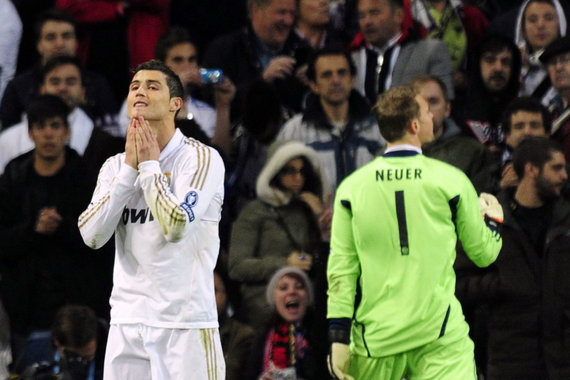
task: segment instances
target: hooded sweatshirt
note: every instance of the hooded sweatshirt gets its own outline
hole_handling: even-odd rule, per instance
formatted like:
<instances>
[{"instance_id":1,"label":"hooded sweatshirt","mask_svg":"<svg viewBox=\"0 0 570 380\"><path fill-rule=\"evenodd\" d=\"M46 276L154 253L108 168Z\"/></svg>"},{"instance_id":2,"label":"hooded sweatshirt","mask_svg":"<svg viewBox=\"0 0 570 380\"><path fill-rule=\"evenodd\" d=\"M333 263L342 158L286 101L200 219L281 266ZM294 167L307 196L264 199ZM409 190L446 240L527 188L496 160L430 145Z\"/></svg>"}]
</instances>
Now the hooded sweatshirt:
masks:
<instances>
[{"instance_id":1,"label":"hooded sweatshirt","mask_svg":"<svg viewBox=\"0 0 570 380\"><path fill-rule=\"evenodd\" d=\"M453 118L463 122L478 141L485 144L500 145L504 144L504 133L500 125L505 107L517 96L519 89L519 79L521 67L521 57L519 51L512 41L503 36L491 35L483 39L477 50L475 57L472 61L470 85L469 90L462 99L457 99L452 108L454 113ZM481 58L484 53L490 50L489 45L492 40L497 40L503 45L508 47L512 54L511 74L507 84L501 92L489 92L483 83L481 71Z\"/></svg>"},{"instance_id":2,"label":"hooded sweatshirt","mask_svg":"<svg viewBox=\"0 0 570 380\"><path fill-rule=\"evenodd\" d=\"M266 285L275 271L286 265L287 258L294 251L313 253L321 239L316 220L308 205L297 197L276 186L273 180L290 160L297 157L304 157L311 167L313 175L305 176L305 191L309 191L321 198L324 180L319 157L314 150L297 141L279 141L271 145L268 154L268 158L257 180L257 189L258 198L247 204L241 211L232 228L229 257L229 274L231 278L241 283L242 308L244 320L254 328L262 328L271 316L272 309L266 302L264 293Z\"/></svg>"},{"instance_id":3,"label":"hooded sweatshirt","mask_svg":"<svg viewBox=\"0 0 570 380\"><path fill-rule=\"evenodd\" d=\"M523 16L528 4L530 0L526 0L520 5L515 27L515 43L522 53L523 57L523 61L521 71L522 79L522 85L520 91L520 96L531 96L541 98L550 87L550 82L547 71L539 59L545 49L533 50L524 36L523 23ZM559 0L551 0L554 5L558 17L559 33L559 37L565 37L567 30L567 22L565 14Z\"/></svg>"}]
</instances>

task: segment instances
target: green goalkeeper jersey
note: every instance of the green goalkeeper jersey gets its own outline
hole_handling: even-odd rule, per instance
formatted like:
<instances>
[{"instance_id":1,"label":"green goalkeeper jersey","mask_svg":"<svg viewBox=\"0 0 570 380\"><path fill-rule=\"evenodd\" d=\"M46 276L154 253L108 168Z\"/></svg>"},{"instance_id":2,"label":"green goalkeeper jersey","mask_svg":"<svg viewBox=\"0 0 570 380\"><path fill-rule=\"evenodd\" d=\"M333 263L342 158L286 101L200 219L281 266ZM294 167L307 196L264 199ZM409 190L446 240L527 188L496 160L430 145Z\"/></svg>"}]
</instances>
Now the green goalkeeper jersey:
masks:
<instances>
[{"instance_id":1,"label":"green goalkeeper jersey","mask_svg":"<svg viewBox=\"0 0 570 380\"><path fill-rule=\"evenodd\" d=\"M433 341L444 334L446 330L465 323L461 307L455 296L455 275L453 266L456 255L456 243L459 238L468 256L478 266L487 266L496 259L502 244L500 235L487 227L481 216L477 194L468 178L459 170L443 162L426 157L413 150L400 148L387 153L361 168L345 179L338 188L335 198L331 237L331 250L327 269L328 285L328 318L352 318L351 351L362 356L380 357L403 352ZM361 291L361 298L356 302L357 284Z\"/></svg>"}]
</instances>

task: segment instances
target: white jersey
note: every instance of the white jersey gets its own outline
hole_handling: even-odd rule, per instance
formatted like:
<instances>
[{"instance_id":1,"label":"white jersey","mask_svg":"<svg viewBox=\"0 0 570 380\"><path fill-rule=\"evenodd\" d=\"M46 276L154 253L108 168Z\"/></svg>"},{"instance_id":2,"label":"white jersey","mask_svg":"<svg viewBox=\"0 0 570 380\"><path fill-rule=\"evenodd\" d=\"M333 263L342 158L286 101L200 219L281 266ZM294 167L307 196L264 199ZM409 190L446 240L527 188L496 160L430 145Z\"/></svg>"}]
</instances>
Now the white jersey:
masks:
<instances>
[{"instance_id":1,"label":"white jersey","mask_svg":"<svg viewBox=\"0 0 570 380\"><path fill-rule=\"evenodd\" d=\"M78 223L84 242L93 249L101 248L115 232L116 251L115 255L114 282L111 298L111 324L128 324L139 323L149 326L167 328L218 328L213 276L219 249L218 225L220 218L224 192L224 165L217 151L193 139L184 137L177 129L174 135L161 153L158 161L140 162L138 171L125 163L125 152L108 159L101 169L94 195L88 208L80 215Z\"/></svg>"}]
</instances>

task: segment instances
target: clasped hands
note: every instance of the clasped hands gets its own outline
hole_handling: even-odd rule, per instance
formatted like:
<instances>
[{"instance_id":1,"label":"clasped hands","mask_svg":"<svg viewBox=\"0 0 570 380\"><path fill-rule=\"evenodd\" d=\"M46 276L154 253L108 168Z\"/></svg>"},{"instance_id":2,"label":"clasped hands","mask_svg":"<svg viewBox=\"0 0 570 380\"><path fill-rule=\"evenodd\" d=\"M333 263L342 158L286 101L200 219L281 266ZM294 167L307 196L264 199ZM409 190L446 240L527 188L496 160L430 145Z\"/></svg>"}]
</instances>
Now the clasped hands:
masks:
<instances>
[{"instance_id":1,"label":"clasped hands","mask_svg":"<svg viewBox=\"0 0 570 380\"><path fill-rule=\"evenodd\" d=\"M152 130L148 121L141 116L131 118L127 132L125 148L126 157L124 162L135 169L138 169L138 164L145 161L154 160L158 160L160 153L156 132Z\"/></svg>"}]
</instances>

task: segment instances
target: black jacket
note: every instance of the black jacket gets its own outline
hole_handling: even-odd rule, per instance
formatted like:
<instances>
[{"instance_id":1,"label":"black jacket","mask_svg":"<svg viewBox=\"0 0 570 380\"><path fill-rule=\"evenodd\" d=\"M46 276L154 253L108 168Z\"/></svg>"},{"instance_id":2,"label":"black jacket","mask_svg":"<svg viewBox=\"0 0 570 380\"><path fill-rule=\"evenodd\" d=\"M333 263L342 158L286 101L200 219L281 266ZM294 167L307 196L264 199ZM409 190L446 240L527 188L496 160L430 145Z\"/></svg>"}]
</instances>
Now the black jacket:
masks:
<instances>
[{"instance_id":1,"label":"black jacket","mask_svg":"<svg viewBox=\"0 0 570 380\"><path fill-rule=\"evenodd\" d=\"M236 95L232 104L232 120L242 115L244 95L249 84L262 76L263 68L257 50L258 40L250 26L238 31L218 38L211 43L204 57L204 67L219 68L233 81L237 88ZM309 89L299 82L293 74L283 79L277 79L273 82L283 105L297 112L301 110L303 96ZM297 67L307 62L308 52L311 48L292 31L278 55L288 55L297 59Z\"/></svg>"},{"instance_id":2,"label":"black jacket","mask_svg":"<svg viewBox=\"0 0 570 380\"><path fill-rule=\"evenodd\" d=\"M452 108L453 117L481 142L496 145L503 145L504 133L499 128L505 107L518 95L521 66L521 56L519 50L512 41L500 36L487 36L480 44L471 62L469 83L469 87L466 93L457 93ZM497 93L492 93L488 91L483 82L480 67L480 63L483 52L483 46L487 46L487 41L496 39L508 46L512 54L512 65L510 78L504 90Z\"/></svg>"},{"instance_id":3,"label":"black jacket","mask_svg":"<svg viewBox=\"0 0 570 380\"><path fill-rule=\"evenodd\" d=\"M34 155L32 151L18 157L8 164L4 173L0 178L0 271L1 275L0 294L10 318L12 330L25 334L33 330L50 328L56 310L63 305L70 302L90 304L89 276L87 274L89 251L82 242L77 225L78 216L88 204L91 191L86 180L82 159L74 150L67 148L65 166L56 174L49 177L40 177L33 168ZM40 209L47 206L55 207L63 219L57 231L52 235L40 234L34 231Z\"/></svg>"},{"instance_id":4,"label":"black jacket","mask_svg":"<svg viewBox=\"0 0 570 380\"><path fill-rule=\"evenodd\" d=\"M512 215L517 206L513 199L514 189L502 191L499 198L505 214L502 230L503 246L496 262L486 271L473 271L470 276L458 271L458 297L465 300L489 302L488 335L488 354L487 379L497 379L544 379L555 380L570 379L570 203L560 198L552 206L551 222L547 228L546 239L542 252L538 252L527 235Z\"/></svg>"}]
</instances>

